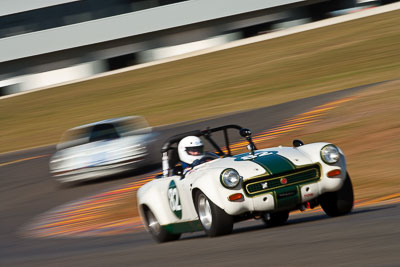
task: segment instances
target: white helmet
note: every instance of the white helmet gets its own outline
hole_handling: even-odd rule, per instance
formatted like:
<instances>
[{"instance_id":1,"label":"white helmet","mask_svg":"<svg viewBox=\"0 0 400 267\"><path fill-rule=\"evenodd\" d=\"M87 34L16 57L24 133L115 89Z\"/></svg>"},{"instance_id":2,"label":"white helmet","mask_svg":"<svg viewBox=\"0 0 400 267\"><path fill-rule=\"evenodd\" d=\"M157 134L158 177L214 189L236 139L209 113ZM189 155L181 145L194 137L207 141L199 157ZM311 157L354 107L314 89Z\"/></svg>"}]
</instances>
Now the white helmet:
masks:
<instances>
[{"instance_id":1,"label":"white helmet","mask_svg":"<svg viewBox=\"0 0 400 267\"><path fill-rule=\"evenodd\" d=\"M187 164L191 164L196 160L203 158L204 155L203 144L200 138L196 136L187 136L180 141L178 147L178 153L181 161L187 163Z\"/></svg>"}]
</instances>

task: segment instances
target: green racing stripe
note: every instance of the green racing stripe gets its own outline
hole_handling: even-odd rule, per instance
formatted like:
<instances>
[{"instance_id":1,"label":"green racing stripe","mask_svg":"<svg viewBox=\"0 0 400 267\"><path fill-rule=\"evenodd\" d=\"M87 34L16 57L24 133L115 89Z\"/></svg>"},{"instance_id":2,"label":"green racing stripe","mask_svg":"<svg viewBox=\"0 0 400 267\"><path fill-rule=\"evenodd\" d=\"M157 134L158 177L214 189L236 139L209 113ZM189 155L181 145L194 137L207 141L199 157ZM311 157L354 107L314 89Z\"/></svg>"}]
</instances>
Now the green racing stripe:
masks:
<instances>
[{"instance_id":1,"label":"green racing stripe","mask_svg":"<svg viewBox=\"0 0 400 267\"><path fill-rule=\"evenodd\" d=\"M203 230L202 226L199 220L194 220L196 221L189 221L177 223L170 224L166 225L162 225L162 227L170 233L175 234L190 232L200 231Z\"/></svg>"},{"instance_id":2,"label":"green racing stripe","mask_svg":"<svg viewBox=\"0 0 400 267\"><path fill-rule=\"evenodd\" d=\"M249 153L241 154L234 157L236 161L246 161L244 160L252 161L263 167L269 175L279 174L283 172L295 170L296 168L294 164L289 160L283 156L279 155L277 151L266 151L268 152L257 151L254 156Z\"/></svg>"}]
</instances>

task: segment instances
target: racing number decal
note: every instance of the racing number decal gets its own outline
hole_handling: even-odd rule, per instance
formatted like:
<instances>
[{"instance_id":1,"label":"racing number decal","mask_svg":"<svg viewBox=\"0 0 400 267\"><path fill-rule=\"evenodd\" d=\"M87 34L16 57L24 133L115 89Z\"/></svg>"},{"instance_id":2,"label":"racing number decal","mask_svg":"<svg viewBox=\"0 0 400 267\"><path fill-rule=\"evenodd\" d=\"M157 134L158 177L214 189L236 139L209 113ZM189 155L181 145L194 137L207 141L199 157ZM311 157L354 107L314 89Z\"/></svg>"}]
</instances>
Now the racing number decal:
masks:
<instances>
[{"instance_id":1,"label":"racing number decal","mask_svg":"<svg viewBox=\"0 0 400 267\"><path fill-rule=\"evenodd\" d=\"M169 185L168 192L169 205L174 214L180 219L182 218L182 210L179 195L175 182L172 180Z\"/></svg>"},{"instance_id":2,"label":"racing number decal","mask_svg":"<svg viewBox=\"0 0 400 267\"><path fill-rule=\"evenodd\" d=\"M168 191L169 203L171 208L174 212L177 211L181 210L181 206L180 204L179 197L178 193L177 188L169 188Z\"/></svg>"},{"instance_id":3,"label":"racing number decal","mask_svg":"<svg viewBox=\"0 0 400 267\"><path fill-rule=\"evenodd\" d=\"M268 156L269 155L273 155L277 153L272 151L267 151L265 152L258 152L254 154L256 155L251 155L251 154L244 156L238 159L238 158L235 160L249 160L254 159L258 157Z\"/></svg>"}]
</instances>

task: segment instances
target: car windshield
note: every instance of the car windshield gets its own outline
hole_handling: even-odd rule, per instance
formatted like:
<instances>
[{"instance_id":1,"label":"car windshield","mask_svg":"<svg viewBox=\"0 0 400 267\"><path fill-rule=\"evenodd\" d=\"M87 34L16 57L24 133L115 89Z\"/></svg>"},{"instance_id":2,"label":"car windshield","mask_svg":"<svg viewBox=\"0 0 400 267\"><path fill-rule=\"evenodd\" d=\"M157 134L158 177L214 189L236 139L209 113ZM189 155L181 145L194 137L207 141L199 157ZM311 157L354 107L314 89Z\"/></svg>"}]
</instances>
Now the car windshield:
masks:
<instances>
[{"instance_id":1,"label":"car windshield","mask_svg":"<svg viewBox=\"0 0 400 267\"><path fill-rule=\"evenodd\" d=\"M105 124L101 124L95 125L92 129L90 136L89 142L94 142L104 140L116 139L120 137L115 128L113 124L107 123Z\"/></svg>"},{"instance_id":2,"label":"car windshield","mask_svg":"<svg viewBox=\"0 0 400 267\"><path fill-rule=\"evenodd\" d=\"M137 135L150 133L152 129L144 118L140 116L132 116L118 119L114 119L106 120L101 122L93 123L77 127L70 129L63 134L61 139L58 145L57 144L57 149L61 149L84 144L101 140L106 140L115 139L120 137L124 137L132 135Z\"/></svg>"}]
</instances>

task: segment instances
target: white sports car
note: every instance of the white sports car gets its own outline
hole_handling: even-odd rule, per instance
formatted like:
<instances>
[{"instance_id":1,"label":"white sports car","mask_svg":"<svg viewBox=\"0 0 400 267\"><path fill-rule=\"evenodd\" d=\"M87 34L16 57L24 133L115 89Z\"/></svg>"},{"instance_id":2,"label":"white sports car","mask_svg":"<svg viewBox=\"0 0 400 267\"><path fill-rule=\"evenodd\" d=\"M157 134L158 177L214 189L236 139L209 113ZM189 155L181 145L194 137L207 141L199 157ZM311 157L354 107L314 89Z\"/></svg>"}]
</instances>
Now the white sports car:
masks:
<instances>
[{"instance_id":1,"label":"white sports car","mask_svg":"<svg viewBox=\"0 0 400 267\"><path fill-rule=\"evenodd\" d=\"M149 163L149 159L148 155L158 134L153 132L144 118L140 116L129 116L118 118L105 120L88 124L73 128L65 132L60 143L57 146L57 152L50 158L50 170L53 177L60 183L66 183L97 178L115 174L123 171L135 169L143 166Z\"/></svg>"},{"instance_id":2,"label":"white sports car","mask_svg":"<svg viewBox=\"0 0 400 267\"><path fill-rule=\"evenodd\" d=\"M234 124L200 131L194 131L174 136L167 140L162 148L163 175L157 179L150 181L139 189L137 193L139 212L146 228L159 243L178 239L182 233L204 230L207 235L211 237L231 233L235 222L252 218L261 218L268 227L283 224L288 220L289 211L299 209L312 208L320 204L328 216L337 216L349 213L353 206L353 188L346 166L345 158L341 150L333 144L321 142L306 144L298 140L293 140L293 147L279 147L257 150L252 140L250 131ZM218 155L210 153L205 158L205 162L195 167L183 176L177 157L177 145L181 139L189 135L201 137L209 142ZM237 155L231 155L235 147L229 144L228 131L234 130L247 140L249 152ZM225 147L218 146L214 138L219 133Z\"/></svg>"}]
</instances>

